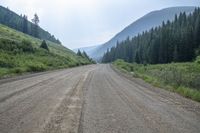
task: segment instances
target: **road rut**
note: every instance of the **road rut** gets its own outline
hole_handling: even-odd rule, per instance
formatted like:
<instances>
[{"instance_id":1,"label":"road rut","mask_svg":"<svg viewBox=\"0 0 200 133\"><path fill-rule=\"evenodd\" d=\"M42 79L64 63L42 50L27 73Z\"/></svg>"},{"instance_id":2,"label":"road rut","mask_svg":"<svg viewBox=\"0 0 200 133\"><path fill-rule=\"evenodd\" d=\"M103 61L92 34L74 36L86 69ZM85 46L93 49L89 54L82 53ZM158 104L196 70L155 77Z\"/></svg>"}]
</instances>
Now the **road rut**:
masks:
<instances>
[{"instance_id":1,"label":"road rut","mask_svg":"<svg viewBox=\"0 0 200 133\"><path fill-rule=\"evenodd\" d=\"M112 69L110 65L90 65L86 66L80 67L30 76L13 80L8 80L5 82L0 82L0 132L3 133L132 133L136 132L143 133L200 133L200 104L198 103L182 97L177 94L153 87L139 79L129 78L122 74Z\"/></svg>"}]
</instances>

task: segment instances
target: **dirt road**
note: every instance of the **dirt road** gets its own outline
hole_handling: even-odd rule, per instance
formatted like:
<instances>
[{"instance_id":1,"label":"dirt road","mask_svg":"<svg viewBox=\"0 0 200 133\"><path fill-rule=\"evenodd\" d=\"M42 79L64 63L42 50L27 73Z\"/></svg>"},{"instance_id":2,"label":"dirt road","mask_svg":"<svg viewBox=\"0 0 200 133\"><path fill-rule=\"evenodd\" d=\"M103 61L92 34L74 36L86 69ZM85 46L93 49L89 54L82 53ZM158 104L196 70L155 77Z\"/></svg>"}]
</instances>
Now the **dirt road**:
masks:
<instances>
[{"instance_id":1,"label":"dirt road","mask_svg":"<svg viewBox=\"0 0 200 133\"><path fill-rule=\"evenodd\" d=\"M108 65L92 65L87 66L41 74L0 82L0 133L85 133L166 133L200 133L200 104L196 102L186 99L178 95L161 89L155 88L138 79L130 79L115 71Z\"/></svg>"}]
</instances>

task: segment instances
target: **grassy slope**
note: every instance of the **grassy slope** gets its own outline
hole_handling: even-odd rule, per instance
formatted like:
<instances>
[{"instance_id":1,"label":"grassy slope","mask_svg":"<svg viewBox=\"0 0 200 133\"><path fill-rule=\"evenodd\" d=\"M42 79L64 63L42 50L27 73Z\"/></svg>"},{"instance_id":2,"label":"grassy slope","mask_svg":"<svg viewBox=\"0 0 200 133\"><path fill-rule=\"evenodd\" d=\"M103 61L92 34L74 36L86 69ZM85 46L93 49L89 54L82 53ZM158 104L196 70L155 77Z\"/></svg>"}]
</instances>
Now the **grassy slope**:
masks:
<instances>
[{"instance_id":1,"label":"grassy slope","mask_svg":"<svg viewBox=\"0 0 200 133\"><path fill-rule=\"evenodd\" d=\"M62 68L66 68L81 65L90 64L90 61L84 58L78 56L70 50L61 45L51 42L47 41L48 47L49 45L50 52L48 52L44 50L39 48L42 42L42 40L40 40L31 36L22 33L7 27L3 25L0 25L0 40L1 46L10 45L9 43L19 44L23 42L23 40L28 40L34 48L34 52L22 52L6 51L2 49L0 49L0 77L8 75L13 75L13 74L26 72L41 71L55 69Z\"/></svg>"},{"instance_id":2,"label":"grassy slope","mask_svg":"<svg viewBox=\"0 0 200 133\"><path fill-rule=\"evenodd\" d=\"M163 88L180 94L183 96L187 97L200 102L200 59L199 62L181 63L164 64L152 65L147 65L133 64L125 62L122 60L117 60L112 64L122 71L131 73L134 77L137 77L141 78L147 82L152 84L155 86Z\"/></svg>"}]
</instances>

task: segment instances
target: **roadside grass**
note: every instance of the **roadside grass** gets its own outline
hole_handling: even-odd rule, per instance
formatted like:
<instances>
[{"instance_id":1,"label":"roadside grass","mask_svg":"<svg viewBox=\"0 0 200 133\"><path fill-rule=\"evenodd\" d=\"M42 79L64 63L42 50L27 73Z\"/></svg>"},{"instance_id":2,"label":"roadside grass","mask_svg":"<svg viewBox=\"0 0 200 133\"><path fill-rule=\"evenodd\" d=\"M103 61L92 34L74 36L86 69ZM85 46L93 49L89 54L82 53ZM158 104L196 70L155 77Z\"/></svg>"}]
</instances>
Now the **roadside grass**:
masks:
<instances>
[{"instance_id":1,"label":"roadside grass","mask_svg":"<svg viewBox=\"0 0 200 133\"><path fill-rule=\"evenodd\" d=\"M133 63L129 63L125 62L122 60L117 60L112 64L116 67L122 71L127 72L131 74L135 77L141 78L145 81L157 87L163 88L170 91L175 92L183 96L194 100L200 102L200 60L199 62L200 57L197 57L196 62L178 63L163 64L153 65L146 65Z\"/></svg>"},{"instance_id":2,"label":"roadside grass","mask_svg":"<svg viewBox=\"0 0 200 133\"><path fill-rule=\"evenodd\" d=\"M10 52L0 51L0 77L8 75L13 75L20 74L26 72L38 72L48 70L58 69L71 67L79 65L77 64L72 63L70 59L67 59L61 56L56 55L49 53L45 51L41 52L42 51L37 50L33 53L14 53Z\"/></svg>"},{"instance_id":3,"label":"roadside grass","mask_svg":"<svg viewBox=\"0 0 200 133\"><path fill-rule=\"evenodd\" d=\"M91 63L88 59L77 56L75 53L61 45L48 41L47 42L48 46L50 50L48 51L39 47L43 41L38 39L22 33L10 28L0 24L0 78L10 76L21 74L27 72L39 72L49 70L66 68L78 66L83 65L91 64Z\"/></svg>"}]
</instances>

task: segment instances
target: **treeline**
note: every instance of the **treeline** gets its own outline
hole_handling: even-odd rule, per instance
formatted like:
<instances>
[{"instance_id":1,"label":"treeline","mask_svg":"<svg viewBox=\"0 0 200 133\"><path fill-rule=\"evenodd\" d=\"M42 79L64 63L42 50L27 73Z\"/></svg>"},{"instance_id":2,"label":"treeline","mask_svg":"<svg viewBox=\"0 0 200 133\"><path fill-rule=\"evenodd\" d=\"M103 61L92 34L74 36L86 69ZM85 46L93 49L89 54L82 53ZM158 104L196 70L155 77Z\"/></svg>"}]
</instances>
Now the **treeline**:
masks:
<instances>
[{"instance_id":1,"label":"treeline","mask_svg":"<svg viewBox=\"0 0 200 133\"><path fill-rule=\"evenodd\" d=\"M102 62L111 62L117 59L122 59L128 62L134 62L144 64L148 63L153 64L161 63L180 62L184 62L193 60L196 56L200 54L200 8L196 8L193 13L187 15L185 12L178 14L180 15L176 15L172 22L168 21L161 24L163 25L155 28L153 28L149 31L146 31L131 39L128 38L124 41L120 43L117 43L116 47L112 48L105 53L102 59Z\"/></svg>"},{"instance_id":2,"label":"treeline","mask_svg":"<svg viewBox=\"0 0 200 133\"><path fill-rule=\"evenodd\" d=\"M84 58L88 59L92 64L95 64L96 63L93 59L89 57L85 51L81 52L82 51L78 50L77 55Z\"/></svg>"},{"instance_id":3,"label":"treeline","mask_svg":"<svg viewBox=\"0 0 200 133\"><path fill-rule=\"evenodd\" d=\"M32 19L33 23L29 21L28 20L28 16L24 15L20 15L20 16L7 8L0 6L0 23L16 30L20 31L24 33L35 37L40 39L47 40L60 44L61 44L61 42L48 32L44 30L38 25L39 21L39 18L36 13Z\"/></svg>"}]
</instances>

